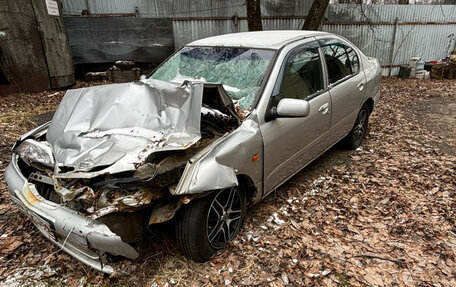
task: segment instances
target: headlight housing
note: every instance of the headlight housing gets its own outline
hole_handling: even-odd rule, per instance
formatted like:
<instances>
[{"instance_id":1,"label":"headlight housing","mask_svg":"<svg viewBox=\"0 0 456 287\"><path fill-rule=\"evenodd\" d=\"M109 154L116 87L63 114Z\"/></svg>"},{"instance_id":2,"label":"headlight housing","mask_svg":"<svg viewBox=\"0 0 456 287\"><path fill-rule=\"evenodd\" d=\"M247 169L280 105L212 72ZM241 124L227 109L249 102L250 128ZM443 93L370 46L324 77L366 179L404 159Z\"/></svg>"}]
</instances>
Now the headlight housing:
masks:
<instances>
[{"instance_id":1,"label":"headlight housing","mask_svg":"<svg viewBox=\"0 0 456 287\"><path fill-rule=\"evenodd\" d=\"M36 163L46 167L54 168L55 163L54 158L51 147L47 142L41 142L31 139L27 139L20 144L14 151L21 157L21 159L29 165L33 167Z\"/></svg>"}]
</instances>

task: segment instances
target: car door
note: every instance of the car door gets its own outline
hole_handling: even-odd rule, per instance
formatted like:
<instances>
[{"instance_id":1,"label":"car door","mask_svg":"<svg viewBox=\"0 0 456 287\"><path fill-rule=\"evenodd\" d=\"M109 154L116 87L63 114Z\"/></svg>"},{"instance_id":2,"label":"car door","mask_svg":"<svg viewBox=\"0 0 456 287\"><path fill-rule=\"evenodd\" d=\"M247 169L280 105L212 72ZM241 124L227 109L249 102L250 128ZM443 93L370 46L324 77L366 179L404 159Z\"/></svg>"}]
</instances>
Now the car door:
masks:
<instances>
[{"instance_id":1,"label":"car door","mask_svg":"<svg viewBox=\"0 0 456 287\"><path fill-rule=\"evenodd\" d=\"M360 67L359 56L354 48L349 44L339 39L326 38L328 39L319 39L325 61L330 94L331 98L332 110L329 138L329 143L333 144L349 133L353 126L361 104L364 98L366 82L365 76Z\"/></svg>"},{"instance_id":2,"label":"car door","mask_svg":"<svg viewBox=\"0 0 456 287\"><path fill-rule=\"evenodd\" d=\"M270 118L267 114L265 117L266 121L260 125L264 143L264 189L266 194L293 175L327 148L327 135L329 130L331 109L330 96L326 88L326 81L324 77L324 67L321 59L322 55L318 43L315 41L298 46L285 57L268 106L268 112L276 109L281 99L300 99L308 101L310 108L307 117L285 118Z\"/></svg>"}]
</instances>

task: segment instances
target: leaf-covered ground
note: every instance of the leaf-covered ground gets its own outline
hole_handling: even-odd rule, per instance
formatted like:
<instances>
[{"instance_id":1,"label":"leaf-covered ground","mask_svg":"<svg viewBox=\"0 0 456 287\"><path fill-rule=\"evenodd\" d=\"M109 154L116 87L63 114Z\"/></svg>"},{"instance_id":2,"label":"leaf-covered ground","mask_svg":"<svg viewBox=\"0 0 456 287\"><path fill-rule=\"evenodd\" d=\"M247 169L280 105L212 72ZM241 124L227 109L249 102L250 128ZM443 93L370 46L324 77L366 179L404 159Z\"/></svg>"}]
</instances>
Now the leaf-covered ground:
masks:
<instances>
[{"instance_id":1,"label":"leaf-covered ground","mask_svg":"<svg viewBox=\"0 0 456 287\"><path fill-rule=\"evenodd\" d=\"M347 151L337 147L333 148L248 212L245 224L239 235L225 250L218 252L211 261L203 264L192 263L179 255L170 224L153 228L136 247L142 252L140 258L134 261L117 258L113 259L119 271L115 276L107 277L76 261L45 240L28 220L11 204L3 177L5 168L10 160L10 147L19 135L31 127L30 116L55 109L63 94L53 92L0 98L0 175L0 286L48 285L155 286L269 285L274 286L456 286L456 81L441 81L403 80L389 78L382 81L382 99L370 119L369 135L358 151Z\"/></svg>"}]
</instances>

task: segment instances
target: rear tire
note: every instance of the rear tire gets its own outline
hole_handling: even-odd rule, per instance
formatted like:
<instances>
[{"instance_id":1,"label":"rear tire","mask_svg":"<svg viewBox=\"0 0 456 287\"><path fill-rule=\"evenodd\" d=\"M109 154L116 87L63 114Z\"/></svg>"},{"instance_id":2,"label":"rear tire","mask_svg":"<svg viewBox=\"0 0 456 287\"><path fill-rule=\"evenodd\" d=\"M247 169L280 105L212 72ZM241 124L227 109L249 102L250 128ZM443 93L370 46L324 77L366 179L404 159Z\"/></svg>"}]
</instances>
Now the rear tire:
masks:
<instances>
[{"instance_id":1,"label":"rear tire","mask_svg":"<svg viewBox=\"0 0 456 287\"><path fill-rule=\"evenodd\" d=\"M346 147L350 149L354 149L358 148L361 144L367 132L369 114L370 114L369 108L367 104L364 104L360 110L358 114L354 125L352 129L348 135L343 139L343 142Z\"/></svg>"},{"instance_id":2,"label":"rear tire","mask_svg":"<svg viewBox=\"0 0 456 287\"><path fill-rule=\"evenodd\" d=\"M184 256L196 262L207 262L217 250L221 249L231 240L236 236L239 231L245 216L246 206L246 198L244 193L236 187L233 187L214 192L207 196L194 200L186 206L178 218L176 224L176 237L180 250Z\"/></svg>"}]
</instances>

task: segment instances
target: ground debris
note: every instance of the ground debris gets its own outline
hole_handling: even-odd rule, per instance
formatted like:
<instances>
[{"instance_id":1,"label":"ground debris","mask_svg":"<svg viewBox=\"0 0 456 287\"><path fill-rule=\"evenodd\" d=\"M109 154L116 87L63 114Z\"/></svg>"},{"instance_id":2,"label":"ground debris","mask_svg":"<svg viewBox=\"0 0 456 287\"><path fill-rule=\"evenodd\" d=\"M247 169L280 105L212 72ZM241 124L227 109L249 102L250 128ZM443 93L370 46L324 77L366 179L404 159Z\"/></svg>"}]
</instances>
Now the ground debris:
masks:
<instances>
[{"instance_id":1,"label":"ground debris","mask_svg":"<svg viewBox=\"0 0 456 287\"><path fill-rule=\"evenodd\" d=\"M112 264L121 272L115 277L104 276L61 252L50 256L57 248L41 236L34 226L11 204L3 179L0 184L0 248L12 251L0 252L0 286L19 286L27 276L44 286L55 285L55 280L69 286L94 285L132 285L147 286L238 286L246 285L269 286L456 286L456 103L456 81L428 81L387 78L382 81L382 99L369 120L369 134L361 148L355 151L346 151L336 146L259 204L250 210L240 234L226 249L219 251L210 262L199 264L188 261L179 254L171 232L172 226L157 227L136 246L141 256L135 261L114 257ZM30 95L17 95L0 99L0 122L3 132L0 136L0 173L2 177L10 156L10 147L19 135L31 127L28 120L30 116L55 109L63 93L50 92ZM49 266L49 274L35 266Z\"/></svg>"}]
</instances>

